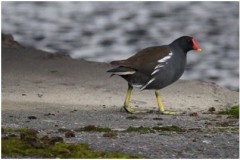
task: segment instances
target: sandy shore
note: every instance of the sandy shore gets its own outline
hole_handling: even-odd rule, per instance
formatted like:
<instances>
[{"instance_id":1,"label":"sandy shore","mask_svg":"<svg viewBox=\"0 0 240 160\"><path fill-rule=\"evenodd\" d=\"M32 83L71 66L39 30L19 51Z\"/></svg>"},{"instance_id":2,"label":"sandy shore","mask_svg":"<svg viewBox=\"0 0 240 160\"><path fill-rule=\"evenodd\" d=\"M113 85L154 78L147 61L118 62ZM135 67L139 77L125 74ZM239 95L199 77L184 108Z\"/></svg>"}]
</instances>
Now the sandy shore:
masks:
<instances>
[{"instance_id":1,"label":"sandy shore","mask_svg":"<svg viewBox=\"0 0 240 160\"><path fill-rule=\"evenodd\" d=\"M6 104L22 102L41 103L49 103L69 105L78 105L82 106L87 105L89 110L91 106L116 106L120 108L122 106L125 96L127 88L127 83L121 78L117 76L110 77L110 76L106 71L112 67L109 64L103 63L88 62L83 60L74 60L64 56L55 56L45 52L32 49L18 48L12 48L2 47L2 96L3 110ZM238 103L238 92L228 90L211 83L196 81L179 81L174 84L161 90L162 98L166 108L169 109L179 111L206 111L211 107L215 107L217 111L225 108ZM157 107L154 91L140 91L136 89L133 93L132 100L133 105L151 109Z\"/></svg>"},{"instance_id":2,"label":"sandy shore","mask_svg":"<svg viewBox=\"0 0 240 160\"><path fill-rule=\"evenodd\" d=\"M137 127L140 126L148 127L161 126L176 126L190 130L182 133L166 132L144 134L136 133L125 133L119 132L116 139L103 137L103 133L75 133L77 137L65 139L66 142L75 143L87 143L95 150L107 152L113 152L118 151L130 154L140 154L150 158L235 158L239 157L238 150L238 119L228 119L227 116L221 116L214 114L203 114L209 111L209 107L214 107L217 111L227 108L234 104L238 104L238 92L231 91L211 83L195 81L180 81L166 88L161 91L162 98L166 109L184 112L186 113L181 116L162 115L157 112L137 115L135 117L120 110L123 104L127 88L127 83L119 77L115 76L112 77L105 71L111 68L110 64L102 63L89 62L82 60L73 60L65 56L55 56L51 54L33 49L19 47L15 48L4 46L2 48L2 128L33 128L38 130L44 134L50 135L63 134L57 132L59 128L67 128L72 130L89 125L94 125L104 127L109 127L114 130L123 130L133 126ZM157 104L153 91L144 91L134 90L132 101L133 106L157 110ZM224 131L217 131L220 124L226 122L232 125L224 128ZM193 112L198 112L193 116L188 115Z\"/></svg>"}]
</instances>

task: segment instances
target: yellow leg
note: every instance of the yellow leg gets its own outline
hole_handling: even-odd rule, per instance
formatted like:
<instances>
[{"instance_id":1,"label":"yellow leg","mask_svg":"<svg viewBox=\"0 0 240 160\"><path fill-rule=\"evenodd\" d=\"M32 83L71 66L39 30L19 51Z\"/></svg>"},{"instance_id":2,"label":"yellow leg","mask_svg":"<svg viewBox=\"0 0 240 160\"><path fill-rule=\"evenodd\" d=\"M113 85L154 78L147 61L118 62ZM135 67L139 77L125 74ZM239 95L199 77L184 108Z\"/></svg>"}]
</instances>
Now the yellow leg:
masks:
<instances>
[{"instance_id":1,"label":"yellow leg","mask_svg":"<svg viewBox=\"0 0 240 160\"><path fill-rule=\"evenodd\" d=\"M127 95L126 96L124 104L124 108L127 112L132 113L134 112L130 105L129 104L131 96L131 95L133 88L132 86L128 85Z\"/></svg>"},{"instance_id":2,"label":"yellow leg","mask_svg":"<svg viewBox=\"0 0 240 160\"><path fill-rule=\"evenodd\" d=\"M164 108L163 104L160 97L160 91L158 88L156 91L155 89L155 94L156 96L159 109L159 110L162 114L166 114L175 115L176 113L175 112L165 111Z\"/></svg>"},{"instance_id":3,"label":"yellow leg","mask_svg":"<svg viewBox=\"0 0 240 160\"><path fill-rule=\"evenodd\" d=\"M143 111L145 110L139 111L137 111L133 109L130 105L130 101L131 95L133 88L131 85L128 85L128 89L124 104L124 109L128 112L133 114L136 113L145 113L149 111Z\"/></svg>"}]
</instances>

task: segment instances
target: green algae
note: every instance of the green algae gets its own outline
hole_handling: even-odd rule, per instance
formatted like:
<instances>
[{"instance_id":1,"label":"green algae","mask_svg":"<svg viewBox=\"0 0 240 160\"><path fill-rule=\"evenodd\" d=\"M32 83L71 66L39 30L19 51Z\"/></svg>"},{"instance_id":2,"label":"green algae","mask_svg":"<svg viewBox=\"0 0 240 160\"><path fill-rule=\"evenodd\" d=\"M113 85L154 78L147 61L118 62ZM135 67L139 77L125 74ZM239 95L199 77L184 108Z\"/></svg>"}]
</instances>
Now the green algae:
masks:
<instances>
[{"instance_id":1,"label":"green algae","mask_svg":"<svg viewBox=\"0 0 240 160\"><path fill-rule=\"evenodd\" d=\"M77 144L65 143L61 137L51 137L45 136L41 138L38 134L33 134L27 130L23 129L19 129L16 131L16 129L2 129L9 133L19 131L21 137L10 137L6 136L2 138L2 157L15 158L27 157L30 158L144 158L139 155L130 155L122 153L116 152L100 152L94 151L90 148L88 144Z\"/></svg>"},{"instance_id":2,"label":"green algae","mask_svg":"<svg viewBox=\"0 0 240 160\"><path fill-rule=\"evenodd\" d=\"M163 127L156 126L152 127L152 128L140 126L141 127L131 127L131 126L127 128L124 132L138 132L142 134L151 133L156 133L156 131L158 132L162 131L175 132L184 132L187 130L182 128L181 128L177 126L173 126L175 125L171 126L161 126Z\"/></svg>"},{"instance_id":3,"label":"green algae","mask_svg":"<svg viewBox=\"0 0 240 160\"><path fill-rule=\"evenodd\" d=\"M133 127L131 126L127 128L124 132L138 132L142 134L153 133L155 133L155 131L148 127L142 127L144 126L137 127Z\"/></svg>"},{"instance_id":4,"label":"green algae","mask_svg":"<svg viewBox=\"0 0 240 160\"><path fill-rule=\"evenodd\" d=\"M119 135L115 132L106 132L108 133L104 133L103 136L104 137L113 138L113 139L117 138L117 135Z\"/></svg>"},{"instance_id":5,"label":"green algae","mask_svg":"<svg viewBox=\"0 0 240 160\"><path fill-rule=\"evenodd\" d=\"M79 144L61 143L57 143L53 145L47 146L49 147L39 148L33 147L28 143L25 141L23 141L16 137L12 137L10 138L3 138L2 141L2 156L5 157L3 156L14 158L24 157L45 158L142 158L142 156L136 155L129 155L121 153L116 152L108 153L102 152L98 152L91 150L89 146L86 144Z\"/></svg>"},{"instance_id":6,"label":"green algae","mask_svg":"<svg viewBox=\"0 0 240 160\"><path fill-rule=\"evenodd\" d=\"M59 127L58 132L63 133L71 131L72 130L64 128L60 128Z\"/></svg>"},{"instance_id":7,"label":"green algae","mask_svg":"<svg viewBox=\"0 0 240 160\"><path fill-rule=\"evenodd\" d=\"M177 126L171 125L173 126L164 126L160 127L156 126L151 129L153 129L157 131L163 131L178 132L185 132L186 130Z\"/></svg>"},{"instance_id":8,"label":"green algae","mask_svg":"<svg viewBox=\"0 0 240 160\"><path fill-rule=\"evenodd\" d=\"M106 126L106 128L94 126L95 125L90 125L86 126L82 128L77 129L74 131L81 132L83 131L88 132L111 132L112 131L111 128L107 128Z\"/></svg>"},{"instance_id":9,"label":"green algae","mask_svg":"<svg viewBox=\"0 0 240 160\"><path fill-rule=\"evenodd\" d=\"M239 118L239 105L234 105L236 106L233 106L228 109L224 111L220 111L219 114L225 114L233 116L235 118Z\"/></svg>"}]
</instances>

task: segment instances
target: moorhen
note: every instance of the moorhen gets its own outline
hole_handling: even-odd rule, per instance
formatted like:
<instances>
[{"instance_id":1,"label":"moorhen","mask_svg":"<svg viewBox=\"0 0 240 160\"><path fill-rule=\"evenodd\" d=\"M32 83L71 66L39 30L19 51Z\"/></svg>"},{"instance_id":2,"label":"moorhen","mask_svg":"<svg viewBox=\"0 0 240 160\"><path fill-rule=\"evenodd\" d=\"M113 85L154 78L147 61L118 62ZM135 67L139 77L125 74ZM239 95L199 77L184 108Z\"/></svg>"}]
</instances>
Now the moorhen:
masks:
<instances>
[{"instance_id":1,"label":"moorhen","mask_svg":"<svg viewBox=\"0 0 240 160\"><path fill-rule=\"evenodd\" d=\"M194 38L187 36L183 36L173 41L173 42L168 45L156 46L146 48L140 51L133 56L125 60L113 61L109 64L119 67L106 71L112 73L112 75L118 75L125 79L128 83L128 89L126 98L124 104L124 108L127 112L132 113L138 113L143 111L133 110L129 104L131 93L134 87L142 89L140 90L150 89L154 89L158 104L159 111L164 114L173 114L175 112L165 111L160 96L160 89L161 89L171 84L180 78L184 71L186 63L186 55L188 51L192 50L201 51Z\"/></svg>"}]
</instances>

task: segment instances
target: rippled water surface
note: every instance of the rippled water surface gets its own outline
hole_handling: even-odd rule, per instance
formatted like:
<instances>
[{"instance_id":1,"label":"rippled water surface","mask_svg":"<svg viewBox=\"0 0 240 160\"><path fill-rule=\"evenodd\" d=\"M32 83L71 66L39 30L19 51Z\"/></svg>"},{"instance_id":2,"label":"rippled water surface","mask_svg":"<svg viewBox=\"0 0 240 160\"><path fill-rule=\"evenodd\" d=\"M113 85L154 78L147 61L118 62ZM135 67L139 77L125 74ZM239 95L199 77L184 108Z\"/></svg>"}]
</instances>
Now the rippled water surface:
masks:
<instances>
[{"instance_id":1,"label":"rippled water surface","mask_svg":"<svg viewBox=\"0 0 240 160\"><path fill-rule=\"evenodd\" d=\"M167 44L182 35L189 35L195 37L199 45L204 50L200 53L191 51L188 55L188 65L182 79L198 79L206 81L212 81L221 85L235 90L239 90L239 36L239 2L2 2L2 32L13 34L16 40L27 46L33 46L37 48L49 51L68 54L73 58L84 58L91 61L108 62L112 60L127 58L143 48L155 45L160 45Z\"/></svg>"}]
</instances>

